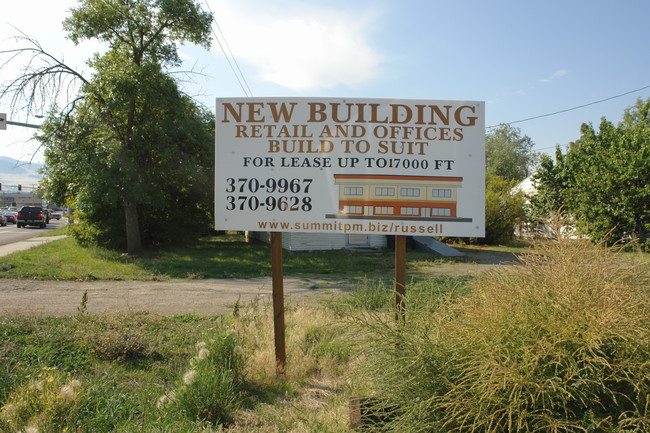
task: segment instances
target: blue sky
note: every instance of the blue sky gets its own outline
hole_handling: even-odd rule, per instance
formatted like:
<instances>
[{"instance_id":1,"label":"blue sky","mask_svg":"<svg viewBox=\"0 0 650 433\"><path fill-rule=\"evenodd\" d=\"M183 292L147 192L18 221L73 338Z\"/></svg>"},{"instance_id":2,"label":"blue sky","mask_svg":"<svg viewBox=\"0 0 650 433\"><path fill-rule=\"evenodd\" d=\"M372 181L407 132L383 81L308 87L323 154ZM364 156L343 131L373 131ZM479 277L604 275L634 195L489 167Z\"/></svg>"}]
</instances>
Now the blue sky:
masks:
<instances>
[{"instance_id":1,"label":"blue sky","mask_svg":"<svg viewBox=\"0 0 650 433\"><path fill-rule=\"evenodd\" d=\"M650 98L650 33L647 28L650 6L648 0L586 0L531 2L524 1L350 0L307 1L285 0L198 0L206 10L214 11L218 27L213 27L222 44L233 56L228 63L217 41L210 51L190 46L180 48L185 70L194 70L196 74L182 74L184 90L212 110L216 97L316 96L448 100L481 100L486 102L486 126L508 123L591 104L583 108L513 124L534 141L536 150L552 153L556 145L565 145L579 138L580 124L590 122L597 126L603 116L616 123L637 98ZM66 63L83 70L84 60L102 47L92 42L76 47L66 40L60 23L75 0L33 0L29 2L4 2L0 19L0 40L4 49L15 46L9 37L16 34L13 26L38 40L46 50L65 57ZM33 130L13 127L0 132L0 155L24 160L36 152L36 143L28 141ZM9 119L38 124L38 119L16 111ZM0 112L11 112L7 99L0 100ZM0 82L11 78L12 69L1 71ZM246 85L234 72L240 70Z\"/></svg>"}]
</instances>

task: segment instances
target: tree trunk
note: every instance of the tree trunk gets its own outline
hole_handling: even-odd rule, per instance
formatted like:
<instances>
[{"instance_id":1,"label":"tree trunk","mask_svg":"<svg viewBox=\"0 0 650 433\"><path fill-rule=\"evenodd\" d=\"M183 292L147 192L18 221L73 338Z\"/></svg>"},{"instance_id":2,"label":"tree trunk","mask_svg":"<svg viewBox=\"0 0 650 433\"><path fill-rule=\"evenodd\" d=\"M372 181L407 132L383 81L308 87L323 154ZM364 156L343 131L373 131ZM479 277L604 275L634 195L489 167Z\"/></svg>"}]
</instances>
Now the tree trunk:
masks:
<instances>
[{"instance_id":1,"label":"tree trunk","mask_svg":"<svg viewBox=\"0 0 650 433\"><path fill-rule=\"evenodd\" d=\"M136 201L125 197L123 203L125 214L126 237L127 243L127 253L130 255L140 255L143 251L142 243L139 226L139 222Z\"/></svg>"}]
</instances>

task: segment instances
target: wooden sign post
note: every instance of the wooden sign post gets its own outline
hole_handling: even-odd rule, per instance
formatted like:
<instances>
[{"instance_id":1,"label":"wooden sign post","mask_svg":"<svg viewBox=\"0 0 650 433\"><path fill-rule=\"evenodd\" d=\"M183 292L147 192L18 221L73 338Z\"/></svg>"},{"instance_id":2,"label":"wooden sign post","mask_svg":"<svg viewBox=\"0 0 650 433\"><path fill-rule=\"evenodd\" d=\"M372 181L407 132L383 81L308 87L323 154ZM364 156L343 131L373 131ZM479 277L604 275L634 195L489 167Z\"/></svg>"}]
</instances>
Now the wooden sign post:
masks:
<instances>
[{"instance_id":1,"label":"wooden sign post","mask_svg":"<svg viewBox=\"0 0 650 433\"><path fill-rule=\"evenodd\" d=\"M271 232L271 253L272 275L272 287L274 330L275 356L276 362L276 375L283 375L285 370L286 362L285 328L284 311L283 267L282 258L282 232Z\"/></svg>"},{"instance_id":2,"label":"wooden sign post","mask_svg":"<svg viewBox=\"0 0 650 433\"><path fill-rule=\"evenodd\" d=\"M400 235L395 235L395 296L395 320L405 320L405 311L404 300L406 289L406 236Z\"/></svg>"}]
</instances>

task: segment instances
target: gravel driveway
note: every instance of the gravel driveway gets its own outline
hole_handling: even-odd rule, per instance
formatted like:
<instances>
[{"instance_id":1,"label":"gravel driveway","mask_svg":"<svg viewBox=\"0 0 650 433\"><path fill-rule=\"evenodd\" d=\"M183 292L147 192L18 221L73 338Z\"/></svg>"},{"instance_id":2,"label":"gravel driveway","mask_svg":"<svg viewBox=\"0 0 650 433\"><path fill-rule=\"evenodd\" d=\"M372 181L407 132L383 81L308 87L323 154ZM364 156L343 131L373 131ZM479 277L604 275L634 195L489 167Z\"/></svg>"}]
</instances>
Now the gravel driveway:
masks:
<instances>
[{"instance_id":1,"label":"gravel driveway","mask_svg":"<svg viewBox=\"0 0 650 433\"><path fill-rule=\"evenodd\" d=\"M0 315L65 315L76 314L83 296L87 291L87 312L94 313L117 311L149 311L166 315L189 314L206 315L229 314L236 303L245 304L258 297L271 303L272 291L271 277L266 278L144 281L89 281L85 282L0 279ZM322 278L284 277L285 304L313 303L337 294L353 290L355 284L350 280L341 280ZM433 266L420 274L432 276L444 274L451 275L473 274L514 261L514 255L507 253L478 251L468 253L475 263L452 263ZM14 250L27 248L55 238L34 238L22 244L9 247ZM0 255L9 251L5 252L0 247Z\"/></svg>"},{"instance_id":2,"label":"gravel driveway","mask_svg":"<svg viewBox=\"0 0 650 433\"><path fill-rule=\"evenodd\" d=\"M149 311L166 315L187 314L210 315L231 313L235 303L245 304L257 297L271 302L272 292L271 278L255 278L253 279L224 279L143 281L93 281L89 282L28 280L6 279L0 280L0 315L63 315L76 314L84 293L87 292L87 312L92 313L115 311ZM345 283L333 280L284 277L284 285L285 302L292 303L315 302L341 292L350 291L353 287L352 282Z\"/></svg>"}]
</instances>

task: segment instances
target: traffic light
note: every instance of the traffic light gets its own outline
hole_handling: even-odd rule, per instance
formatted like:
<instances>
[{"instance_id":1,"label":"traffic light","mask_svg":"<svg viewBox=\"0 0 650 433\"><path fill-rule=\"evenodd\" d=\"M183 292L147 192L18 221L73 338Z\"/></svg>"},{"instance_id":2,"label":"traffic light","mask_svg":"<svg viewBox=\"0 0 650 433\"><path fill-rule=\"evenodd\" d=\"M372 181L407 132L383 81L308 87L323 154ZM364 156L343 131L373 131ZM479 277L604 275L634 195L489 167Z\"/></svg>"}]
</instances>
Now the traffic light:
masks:
<instances>
[{"instance_id":1,"label":"traffic light","mask_svg":"<svg viewBox=\"0 0 650 433\"><path fill-rule=\"evenodd\" d=\"M18 190L21 191L22 191L22 185L19 184L18 186Z\"/></svg>"}]
</instances>

